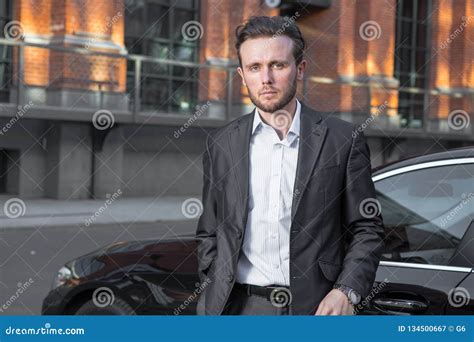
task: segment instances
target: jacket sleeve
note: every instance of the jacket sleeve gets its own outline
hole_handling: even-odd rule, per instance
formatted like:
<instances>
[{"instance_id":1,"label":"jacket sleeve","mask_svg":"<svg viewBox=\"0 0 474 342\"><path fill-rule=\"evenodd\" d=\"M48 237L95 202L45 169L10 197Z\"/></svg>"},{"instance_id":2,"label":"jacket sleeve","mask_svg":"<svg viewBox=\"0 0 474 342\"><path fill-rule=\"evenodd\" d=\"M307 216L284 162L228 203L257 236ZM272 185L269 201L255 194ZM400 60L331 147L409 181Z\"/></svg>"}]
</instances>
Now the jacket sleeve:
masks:
<instances>
[{"instance_id":1,"label":"jacket sleeve","mask_svg":"<svg viewBox=\"0 0 474 342\"><path fill-rule=\"evenodd\" d=\"M196 237L198 241L197 255L198 259L198 272L201 283L204 282L208 271L217 253L216 229L217 220L216 216L217 212L217 205L214 188L214 178L212 172L212 160L209 148L209 136L206 142L206 149L203 158L203 186L202 197L203 211L199 219L196 233Z\"/></svg>"},{"instance_id":2,"label":"jacket sleeve","mask_svg":"<svg viewBox=\"0 0 474 342\"><path fill-rule=\"evenodd\" d=\"M336 282L354 289L364 298L369 294L374 282L379 262L384 246L384 231L380 205L376 198L375 188L371 176L370 153L363 132L355 132L352 137L351 149L346 170L345 188L343 200L343 223L344 233L347 238L346 251L342 270Z\"/></svg>"}]
</instances>

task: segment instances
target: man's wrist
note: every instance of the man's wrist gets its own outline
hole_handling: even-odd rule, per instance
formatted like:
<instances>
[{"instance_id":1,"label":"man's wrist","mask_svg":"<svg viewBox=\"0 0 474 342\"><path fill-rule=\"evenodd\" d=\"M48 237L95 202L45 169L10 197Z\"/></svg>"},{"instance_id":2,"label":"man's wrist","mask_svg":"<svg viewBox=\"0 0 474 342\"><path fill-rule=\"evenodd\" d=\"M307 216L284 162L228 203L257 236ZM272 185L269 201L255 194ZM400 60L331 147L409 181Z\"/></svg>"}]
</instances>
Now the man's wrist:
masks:
<instances>
[{"instance_id":1,"label":"man's wrist","mask_svg":"<svg viewBox=\"0 0 474 342\"><path fill-rule=\"evenodd\" d=\"M336 284L332 287L335 289L337 289L344 293L347 297L350 304L353 305L358 305L361 300L361 296L353 289L347 286L340 284Z\"/></svg>"}]
</instances>

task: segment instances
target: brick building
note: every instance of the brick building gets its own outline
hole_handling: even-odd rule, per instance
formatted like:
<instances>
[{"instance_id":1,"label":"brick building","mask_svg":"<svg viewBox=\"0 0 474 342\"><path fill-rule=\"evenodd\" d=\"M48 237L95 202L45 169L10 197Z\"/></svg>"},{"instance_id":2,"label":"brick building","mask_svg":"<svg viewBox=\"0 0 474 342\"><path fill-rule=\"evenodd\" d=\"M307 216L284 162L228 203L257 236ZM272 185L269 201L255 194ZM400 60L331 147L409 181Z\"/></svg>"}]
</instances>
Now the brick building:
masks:
<instances>
[{"instance_id":1,"label":"brick building","mask_svg":"<svg viewBox=\"0 0 474 342\"><path fill-rule=\"evenodd\" d=\"M103 198L120 188L124 196L199 195L201 188L201 156L207 132L253 108L234 68L238 62L234 46L234 28L251 15L284 15L299 25L307 42L306 58L309 63L305 79L298 87L300 98L318 110L355 122L368 138L374 166L411 155L473 144L474 69L474 0L270 0L264 1L190 0L0 0L0 24L3 29L0 44L0 192L25 197L45 197L65 199Z\"/></svg>"}]
</instances>

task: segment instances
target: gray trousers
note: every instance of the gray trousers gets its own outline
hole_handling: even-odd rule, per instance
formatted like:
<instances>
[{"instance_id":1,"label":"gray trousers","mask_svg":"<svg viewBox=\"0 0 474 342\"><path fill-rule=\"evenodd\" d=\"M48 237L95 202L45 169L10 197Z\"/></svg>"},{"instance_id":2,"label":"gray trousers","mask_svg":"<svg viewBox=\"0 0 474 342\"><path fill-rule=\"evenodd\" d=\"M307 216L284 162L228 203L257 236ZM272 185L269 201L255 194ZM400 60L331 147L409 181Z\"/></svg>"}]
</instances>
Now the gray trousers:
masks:
<instances>
[{"instance_id":1,"label":"gray trousers","mask_svg":"<svg viewBox=\"0 0 474 342\"><path fill-rule=\"evenodd\" d=\"M249 295L243 291L234 287L229 297L222 315L292 315L290 306L280 307L274 306L269 300L262 296L256 295Z\"/></svg>"}]
</instances>

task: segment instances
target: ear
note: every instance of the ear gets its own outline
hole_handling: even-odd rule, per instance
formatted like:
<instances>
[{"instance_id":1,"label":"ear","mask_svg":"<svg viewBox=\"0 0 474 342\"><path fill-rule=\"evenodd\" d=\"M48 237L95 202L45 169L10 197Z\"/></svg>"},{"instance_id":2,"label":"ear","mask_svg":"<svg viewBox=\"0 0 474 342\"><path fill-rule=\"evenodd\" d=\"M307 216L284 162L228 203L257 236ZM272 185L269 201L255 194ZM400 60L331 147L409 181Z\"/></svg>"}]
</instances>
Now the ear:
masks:
<instances>
[{"instance_id":1,"label":"ear","mask_svg":"<svg viewBox=\"0 0 474 342\"><path fill-rule=\"evenodd\" d=\"M297 79L299 80L303 80L304 76L304 72L307 64L307 61L303 59L297 67Z\"/></svg>"},{"instance_id":2,"label":"ear","mask_svg":"<svg viewBox=\"0 0 474 342\"><path fill-rule=\"evenodd\" d=\"M239 66L237 69L238 72L241 77L243 85L246 86L245 78L244 77L242 68Z\"/></svg>"}]
</instances>

